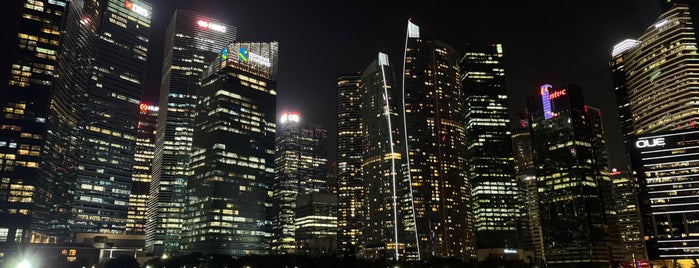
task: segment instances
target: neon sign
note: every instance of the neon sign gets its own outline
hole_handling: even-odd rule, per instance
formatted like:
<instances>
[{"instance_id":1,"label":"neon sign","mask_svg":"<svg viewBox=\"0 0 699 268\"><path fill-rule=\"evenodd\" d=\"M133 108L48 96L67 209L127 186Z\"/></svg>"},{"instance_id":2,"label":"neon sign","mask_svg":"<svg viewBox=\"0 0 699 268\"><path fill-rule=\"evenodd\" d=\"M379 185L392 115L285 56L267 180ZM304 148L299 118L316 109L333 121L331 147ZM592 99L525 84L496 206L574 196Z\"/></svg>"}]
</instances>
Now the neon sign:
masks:
<instances>
[{"instance_id":1,"label":"neon sign","mask_svg":"<svg viewBox=\"0 0 699 268\"><path fill-rule=\"evenodd\" d=\"M197 25L200 27L212 30L219 32L225 33L226 31L226 26L201 19L197 21Z\"/></svg>"},{"instance_id":2,"label":"neon sign","mask_svg":"<svg viewBox=\"0 0 699 268\"><path fill-rule=\"evenodd\" d=\"M228 59L228 48L226 47L224 47L221 52L221 61L224 61Z\"/></svg>"},{"instance_id":3,"label":"neon sign","mask_svg":"<svg viewBox=\"0 0 699 268\"><path fill-rule=\"evenodd\" d=\"M150 11L145 8L130 1L126 0L125 3L125 7L131 11L146 17L150 17Z\"/></svg>"},{"instance_id":4,"label":"neon sign","mask_svg":"<svg viewBox=\"0 0 699 268\"><path fill-rule=\"evenodd\" d=\"M160 109L156 106L149 105L146 103L140 103L139 108L141 112L142 113L146 113L144 112L151 111L156 112Z\"/></svg>"},{"instance_id":5,"label":"neon sign","mask_svg":"<svg viewBox=\"0 0 699 268\"><path fill-rule=\"evenodd\" d=\"M546 121L547 120L553 117L553 113L551 111L551 105L550 90L553 86L549 84L545 84L540 86L540 93L542 101L544 113L544 117Z\"/></svg>"},{"instance_id":6,"label":"neon sign","mask_svg":"<svg viewBox=\"0 0 699 268\"><path fill-rule=\"evenodd\" d=\"M637 140L635 143L636 147L639 148L650 148L660 146L665 146L665 138L655 138L651 140Z\"/></svg>"},{"instance_id":7,"label":"neon sign","mask_svg":"<svg viewBox=\"0 0 699 268\"><path fill-rule=\"evenodd\" d=\"M563 96L567 95L567 89L561 89L563 90L554 91L549 93L549 99L552 100L557 98Z\"/></svg>"}]
</instances>

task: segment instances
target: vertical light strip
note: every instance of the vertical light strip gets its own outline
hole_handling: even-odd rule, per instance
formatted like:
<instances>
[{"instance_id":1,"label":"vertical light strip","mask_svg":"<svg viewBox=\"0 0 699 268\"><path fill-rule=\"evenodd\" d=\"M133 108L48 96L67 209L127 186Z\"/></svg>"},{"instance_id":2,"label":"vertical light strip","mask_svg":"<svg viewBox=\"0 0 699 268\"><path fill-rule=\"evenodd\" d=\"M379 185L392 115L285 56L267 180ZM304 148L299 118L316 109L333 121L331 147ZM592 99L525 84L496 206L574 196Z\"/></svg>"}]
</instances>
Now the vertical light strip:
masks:
<instances>
[{"instance_id":1,"label":"vertical light strip","mask_svg":"<svg viewBox=\"0 0 699 268\"><path fill-rule=\"evenodd\" d=\"M398 241L398 235L397 208L396 183L395 160L395 156L393 146L393 142L392 127L390 117L389 101L384 69L383 64L379 64L379 68L381 69L384 92L384 98L385 102L384 111L388 124L389 142L391 154L391 166L392 186L392 190L394 225L394 238L395 236L394 244L396 260L397 262L399 260ZM379 53L379 59L387 59L387 55L383 53ZM384 66L388 66L388 62L386 61Z\"/></svg>"},{"instance_id":2,"label":"vertical light strip","mask_svg":"<svg viewBox=\"0 0 699 268\"><path fill-rule=\"evenodd\" d=\"M412 185L412 179L410 161L409 147L407 131L407 125L405 103L405 83L406 75L405 73L406 69L407 51L408 41L410 37L413 37L411 31L418 32L417 37L419 37L419 27L408 20L408 33L406 37L404 49L403 65L402 76L402 98L403 120L403 129L405 140L404 139L407 166L408 178L409 189L414 229L415 241L417 252L418 261L421 260L420 246L418 236L416 216L414 204L413 192Z\"/></svg>"},{"instance_id":3,"label":"vertical light strip","mask_svg":"<svg viewBox=\"0 0 699 268\"><path fill-rule=\"evenodd\" d=\"M546 120L552 118L553 116L551 109L551 102L549 94L550 90L548 90L552 88L552 85L548 84L545 84L540 86L540 90L543 107L544 113L544 119Z\"/></svg>"}]
</instances>

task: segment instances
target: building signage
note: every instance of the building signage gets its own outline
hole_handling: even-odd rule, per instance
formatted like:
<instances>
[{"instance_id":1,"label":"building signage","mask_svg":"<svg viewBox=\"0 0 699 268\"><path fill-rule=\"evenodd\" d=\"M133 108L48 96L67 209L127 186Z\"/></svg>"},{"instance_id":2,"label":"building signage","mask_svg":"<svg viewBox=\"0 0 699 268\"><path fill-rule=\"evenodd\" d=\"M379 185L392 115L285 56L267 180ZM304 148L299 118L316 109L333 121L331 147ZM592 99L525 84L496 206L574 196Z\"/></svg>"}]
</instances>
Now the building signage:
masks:
<instances>
[{"instance_id":1,"label":"building signage","mask_svg":"<svg viewBox=\"0 0 699 268\"><path fill-rule=\"evenodd\" d=\"M150 111L157 112L159 110L157 106L155 106L149 105L145 103L141 103L139 106L141 112L145 112Z\"/></svg>"},{"instance_id":2,"label":"building signage","mask_svg":"<svg viewBox=\"0 0 699 268\"><path fill-rule=\"evenodd\" d=\"M507 248L502 251L506 254L517 254L517 250L515 249L507 249Z\"/></svg>"},{"instance_id":3,"label":"building signage","mask_svg":"<svg viewBox=\"0 0 699 268\"><path fill-rule=\"evenodd\" d=\"M636 140L635 144L637 148L650 148L660 146L665 146L665 138L656 138L652 139Z\"/></svg>"},{"instance_id":4,"label":"building signage","mask_svg":"<svg viewBox=\"0 0 699 268\"><path fill-rule=\"evenodd\" d=\"M281 115L280 123L286 123L287 121L296 122L298 123L300 121L300 117L298 113L286 113L286 112Z\"/></svg>"},{"instance_id":5,"label":"building signage","mask_svg":"<svg viewBox=\"0 0 699 268\"><path fill-rule=\"evenodd\" d=\"M197 21L197 25L200 27L219 32L225 33L226 31L226 26L208 21L206 20L201 19Z\"/></svg>"},{"instance_id":6,"label":"building signage","mask_svg":"<svg viewBox=\"0 0 699 268\"><path fill-rule=\"evenodd\" d=\"M264 66L269 67L271 66L271 61L266 57L256 54L252 52L248 51L246 47L242 47L239 49L238 56L240 61L246 62L250 61Z\"/></svg>"},{"instance_id":7,"label":"building signage","mask_svg":"<svg viewBox=\"0 0 699 268\"><path fill-rule=\"evenodd\" d=\"M132 2L127 0L126 2L125 0L125 7L129 10L136 13L146 17L150 17L150 11L143 7Z\"/></svg>"},{"instance_id":8,"label":"building signage","mask_svg":"<svg viewBox=\"0 0 699 268\"><path fill-rule=\"evenodd\" d=\"M544 113L544 116L545 120L552 118L553 116L551 109L551 105L550 90L553 86L549 84L545 84L540 86L540 93L542 101Z\"/></svg>"},{"instance_id":9,"label":"building signage","mask_svg":"<svg viewBox=\"0 0 699 268\"><path fill-rule=\"evenodd\" d=\"M565 89L561 89L563 90L554 91L549 93L549 99L552 100L562 96L565 96L567 94L567 90Z\"/></svg>"},{"instance_id":10,"label":"building signage","mask_svg":"<svg viewBox=\"0 0 699 268\"><path fill-rule=\"evenodd\" d=\"M224 47L221 52L221 61L226 61L228 58L228 47Z\"/></svg>"}]
</instances>

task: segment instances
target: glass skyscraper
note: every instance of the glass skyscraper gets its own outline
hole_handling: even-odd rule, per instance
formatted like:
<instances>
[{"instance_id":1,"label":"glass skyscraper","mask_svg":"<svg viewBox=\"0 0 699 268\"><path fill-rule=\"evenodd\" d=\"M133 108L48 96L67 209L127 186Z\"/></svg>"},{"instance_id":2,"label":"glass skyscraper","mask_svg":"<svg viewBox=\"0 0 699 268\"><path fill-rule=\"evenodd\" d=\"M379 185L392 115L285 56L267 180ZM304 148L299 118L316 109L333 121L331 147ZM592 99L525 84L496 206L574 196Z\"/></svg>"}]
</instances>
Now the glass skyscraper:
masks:
<instances>
[{"instance_id":1,"label":"glass skyscraper","mask_svg":"<svg viewBox=\"0 0 699 268\"><path fill-rule=\"evenodd\" d=\"M141 101L139 106L140 118L137 126L136 147L134 158L131 189L128 211L128 216L126 230L126 234L145 235L147 204L149 194L151 178L151 169L153 160L158 107Z\"/></svg>"},{"instance_id":2,"label":"glass skyscraper","mask_svg":"<svg viewBox=\"0 0 699 268\"><path fill-rule=\"evenodd\" d=\"M283 112L279 120L276 136L275 171L273 194L275 212L274 225L274 236L272 242L272 251L279 254L288 254L295 253L297 244L295 240L295 214L296 202L299 196L316 192L321 193L328 193L327 175L328 171L327 150L327 131L316 124L304 122L299 114Z\"/></svg>"},{"instance_id":3,"label":"glass skyscraper","mask_svg":"<svg viewBox=\"0 0 699 268\"><path fill-rule=\"evenodd\" d=\"M407 190L410 194L407 201L413 202L416 233L419 244L417 250L422 257L433 256L464 259L472 258L474 252L474 239L472 231L472 215L469 208L470 198L469 186L466 177L464 147L465 142L463 113L464 109L464 97L461 86L460 71L458 67L459 55L452 47L440 41L424 37L417 25L408 20L406 37L401 98L396 102L404 117L404 129L399 138L406 141L403 146L407 153L403 158L406 163Z\"/></svg>"},{"instance_id":4,"label":"glass skyscraper","mask_svg":"<svg viewBox=\"0 0 699 268\"><path fill-rule=\"evenodd\" d=\"M185 10L176 10L172 16L166 30L163 61L163 76L161 82L157 131L150 197L148 204L148 218L146 230L146 250L157 255L178 251L180 243L180 232L183 222L183 215L186 196L186 182L191 172L188 168L190 160L195 105L199 80L209 64L214 61L224 47L236 39L236 27L225 24L218 20Z\"/></svg>"},{"instance_id":5,"label":"glass skyscraper","mask_svg":"<svg viewBox=\"0 0 699 268\"><path fill-rule=\"evenodd\" d=\"M272 230L273 208L272 203L274 175L275 147L278 43L234 42L223 48L219 56L203 75L202 87L198 90L191 160L192 173L187 182L187 203L183 228L182 248L186 252L199 252L205 254L229 254L235 256L270 253Z\"/></svg>"},{"instance_id":6,"label":"glass skyscraper","mask_svg":"<svg viewBox=\"0 0 699 268\"><path fill-rule=\"evenodd\" d=\"M7 34L16 35L18 41L17 46L8 49L6 54L10 60L9 70L1 70L10 72L8 81L1 81L7 87L0 91L0 105L2 109L0 119L0 219L0 256L8 249L17 249L17 243L56 243L57 236L52 236L47 223L50 218L51 201L48 195L50 187L38 177L41 158L41 147L43 143L51 89L53 85L61 35L60 27L65 15L66 1L42 1L28 0L23 2L18 24Z\"/></svg>"},{"instance_id":7,"label":"glass skyscraper","mask_svg":"<svg viewBox=\"0 0 699 268\"><path fill-rule=\"evenodd\" d=\"M608 267L613 260L613 250L607 226L603 196L604 166L606 162L600 163L601 155L606 156L606 152L600 152L599 142L601 130L597 130L601 125L595 123L597 112L584 104L581 87L571 85L563 85L556 87L547 84L541 86L537 94L529 97L528 106L534 161L540 205L541 226L546 262L550 267L567 267L564 265L583 264L587 267Z\"/></svg>"},{"instance_id":8,"label":"glass skyscraper","mask_svg":"<svg viewBox=\"0 0 699 268\"><path fill-rule=\"evenodd\" d=\"M699 97L699 51L697 40L697 5L692 1L668 1L662 5L665 9L653 24L636 40L626 40L613 47L611 65L620 117L625 136L626 149L630 154L632 172L630 182L637 184L643 238L648 256L653 261L668 260L697 259L696 249L699 244L697 229L699 229L698 209L694 202L699 185L698 173L694 167L695 157L690 157L696 138L693 132L699 122L699 103L692 100Z\"/></svg>"},{"instance_id":9,"label":"glass skyscraper","mask_svg":"<svg viewBox=\"0 0 699 268\"><path fill-rule=\"evenodd\" d=\"M337 166L338 202L338 224L337 247L340 254L353 254L358 250L362 231L364 202L363 180L361 167L362 159L362 115L360 105L360 74L344 74L337 77Z\"/></svg>"},{"instance_id":10,"label":"glass skyscraper","mask_svg":"<svg viewBox=\"0 0 699 268\"><path fill-rule=\"evenodd\" d=\"M133 157L135 152L140 99L142 98L151 20L151 5L147 2L132 0L93 0L71 3L68 8L57 71L61 75L56 79L51 100L41 172L42 179L51 187L52 218L49 222L59 235L69 239L77 232L123 234L126 226L132 178Z\"/></svg>"},{"instance_id":11,"label":"glass skyscraper","mask_svg":"<svg viewBox=\"0 0 699 268\"><path fill-rule=\"evenodd\" d=\"M400 90L396 87L393 69L389 62L387 54L379 53L377 58L368 66L362 74L360 83L362 123L362 165L365 221L362 230L362 242L357 256L369 259L396 260L417 259L416 235L412 202L412 194L409 190L410 185L406 170L405 149L403 130L403 124L398 107L400 102Z\"/></svg>"},{"instance_id":12,"label":"glass skyscraper","mask_svg":"<svg viewBox=\"0 0 699 268\"><path fill-rule=\"evenodd\" d=\"M507 90L505 84L504 57L502 43L482 46L468 45L460 62L461 75L464 92L466 147L466 159L471 190L473 214L479 260L492 255L516 259L522 258L518 234L518 220L520 216L520 207L512 146L508 108Z\"/></svg>"}]
</instances>

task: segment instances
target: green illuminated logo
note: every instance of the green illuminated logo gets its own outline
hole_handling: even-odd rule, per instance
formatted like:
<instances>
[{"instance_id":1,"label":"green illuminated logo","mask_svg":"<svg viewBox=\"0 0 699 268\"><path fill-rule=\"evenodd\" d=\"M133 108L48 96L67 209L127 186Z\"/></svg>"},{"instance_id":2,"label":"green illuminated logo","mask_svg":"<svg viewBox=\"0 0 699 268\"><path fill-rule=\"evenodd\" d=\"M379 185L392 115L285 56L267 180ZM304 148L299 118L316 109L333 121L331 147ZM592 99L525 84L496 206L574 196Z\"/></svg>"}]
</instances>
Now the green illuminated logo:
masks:
<instances>
[{"instance_id":1,"label":"green illuminated logo","mask_svg":"<svg viewBox=\"0 0 699 268\"><path fill-rule=\"evenodd\" d=\"M227 47L224 47L221 53L221 61L226 61L228 58L228 51Z\"/></svg>"},{"instance_id":2,"label":"green illuminated logo","mask_svg":"<svg viewBox=\"0 0 699 268\"><path fill-rule=\"evenodd\" d=\"M249 57L249 52L248 52L246 47L242 47L239 49L238 56L239 60L244 61L242 62L247 62Z\"/></svg>"}]
</instances>

